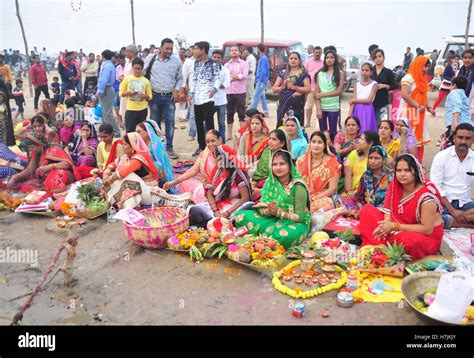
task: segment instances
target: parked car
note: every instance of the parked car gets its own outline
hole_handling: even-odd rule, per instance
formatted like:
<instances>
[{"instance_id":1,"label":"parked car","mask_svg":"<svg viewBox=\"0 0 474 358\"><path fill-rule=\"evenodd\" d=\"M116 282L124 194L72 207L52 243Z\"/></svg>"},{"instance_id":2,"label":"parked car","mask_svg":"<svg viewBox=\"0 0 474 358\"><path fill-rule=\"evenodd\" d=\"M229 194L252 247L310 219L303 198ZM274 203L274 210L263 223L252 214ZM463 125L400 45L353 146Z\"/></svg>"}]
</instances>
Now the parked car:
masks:
<instances>
[{"instance_id":1,"label":"parked car","mask_svg":"<svg viewBox=\"0 0 474 358\"><path fill-rule=\"evenodd\" d=\"M341 69L345 74L346 78L344 87L344 91L348 91L353 88L355 84L359 77L360 68L362 64L368 61L368 56L364 55L344 54L340 54L342 61L344 64L343 68Z\"/></svg>"},{"instance_id":2,"label":"parked car","mask_svg":"<svg viewBox=\"0 0 474 358\"><path fill-rule=\"evenodd\" d=\"M270 85L273 85L280 71L286 68L288 62L289 54L295 51L301 54L303 62L306 58L306 52L302 43L296 40L287 40L267 39L263 44L265 47L265 52L269 59L270 65ZM260 39L254 38L241 38L243 39L238 39L226 41L223 45L224 56L225 60L230 58L230 48L238 44L241 44L246 47L252 46L254 55L257 56L257 46L261 43Z\"/></svg>"},{"instance_id":3,"label":"parked car","mask_svg":"<svg viewBox=\"0 0 474 358\"><path fill-rule=\"evenodd\" d=\"M465 39L464 35L455 35L450 37L444 38L443 44L440 51L440 54L436 62L436 65L444 67L444 63L447 58L448 53L451 49L458 55L462 58L462 54L465 49ZM469 47L474 49L474 35L469 35Z\"/></svg>"}]
</instances>

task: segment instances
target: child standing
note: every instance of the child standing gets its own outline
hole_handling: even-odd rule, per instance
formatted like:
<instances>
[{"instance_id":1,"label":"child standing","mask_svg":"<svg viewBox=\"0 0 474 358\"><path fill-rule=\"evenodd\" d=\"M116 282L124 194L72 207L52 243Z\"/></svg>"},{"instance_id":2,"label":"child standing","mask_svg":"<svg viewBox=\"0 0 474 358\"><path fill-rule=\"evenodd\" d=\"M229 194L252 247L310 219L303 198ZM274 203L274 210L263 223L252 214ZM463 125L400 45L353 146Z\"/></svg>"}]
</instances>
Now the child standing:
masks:
<instances>
[{"instance_id":1,"label":"child standing","mask_svg":"<svg viewBox=\"0 0 474 358\"><path fill-rule=\"evenodd\" d=\"M21 120L25 120L23 115L24 111L24 105L26 104L23 93L23 82L21 79L17 79L16 82L16 86L14 89L12 94L15 100L15 102L18 107L17 114L16 114L14 119L16 120L19 116L21 116Z\"/></svg>"},{"instance_id":2,"label":"child standing","mask_svg":"<svg viewBox=\"0 0 474 358\"><path fill-rule=\"evenodd\" d=\"M468 84L468 79L465 77L460 75L452 80L451 91L447 97L445 107L445 125L450 132L454 132L457 126L462 123L467 123L472 124L470 113L469 99L466 95L466 91Z\"/></svg>"},{"instance_id":3,"label":"child standing","mask_svg":"<svg viewBox=\"0 0 474 358\"><path fill-rule=\"evenodd\" d=\"M60 95L60 91L61 85L59 82L59 77L55 76L54 78L53 76L53 81L50 85L51 91L53 92L55 104L59 103Z\"/></svg>"},{"instance_id":4,"label":"child standing","mask_svg":"<svg viewBox=\"0 0 474 358\"><path fill-rule=\"evenodd\" d=\"M395 75L395 89L391 92L390 97L391 95L391 106L392 104L390 119L391 119L393 124L396 126L398 118L398 112L400 104L402 98L401 87L401 81L403 77L407 74L403 71L401 71Z\"/></svg>"},{"instance_id":5,"label":"child standing","mask_svg":"<svg viewBox=\"0 0 474 358\"><path fill-rule=\"evenodd\" d=\"M377 131L376 118L373 103L377 90L377 82L372 80L371 77L373 70L372 64L364 63L361 68L361 80L356 83L354 90L353 97L350 101L350 105L349 116L354 116L358 118L361 125L360 132L371 131Z\"/></svg>"},{"instance_id":6,"label":"child standing","mask_svg":"<svg viewBox=\"0 0 474 358\"><path fill-rule=\"evenodd\" d=\"M132 61L133 74L126 76L120 86L119 93L121 97L127 97L125 117L125 125L127 133L134 132L137 125L147 119L148 111L148 102L152 96L151 86L149 80L143 76L143 60L137 58Z\"/></svg>"},{"instance_id":7,"label":"child standing","mask_svg":"<svg viewBox=\"0 0 474 358\"><path fill-rule=\"evenodd\" d=\"M63 146L67 146L72 140L74 136L74 119L72 115L68 114L66 114L64 119L62 128L60 130L60 139L61 143Z\"/></svg>"}]
</instances>

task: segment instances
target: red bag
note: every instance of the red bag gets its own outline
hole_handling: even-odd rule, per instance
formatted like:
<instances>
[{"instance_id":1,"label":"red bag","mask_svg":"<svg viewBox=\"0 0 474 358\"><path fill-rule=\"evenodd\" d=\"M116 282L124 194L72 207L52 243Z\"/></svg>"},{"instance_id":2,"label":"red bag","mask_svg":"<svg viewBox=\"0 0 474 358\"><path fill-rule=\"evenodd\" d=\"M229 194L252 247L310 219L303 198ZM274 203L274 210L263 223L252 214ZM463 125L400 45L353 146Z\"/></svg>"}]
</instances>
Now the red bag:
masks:
<instances>
[{"instance_id":1,"label":"red bag","mask_svg":"<svg viewBox=\"0 0 474 358\"><path fill-rule=\"evenodd\" d=\"M359 224L360 224L359 220L354 219L345 217L341 215L340 215L330 221L324 228L323 230L326 231L339 232L343 232L348 229L352 231L354 235L359 236L360 236L360 229Z\"/></svg>"}]
</instances>

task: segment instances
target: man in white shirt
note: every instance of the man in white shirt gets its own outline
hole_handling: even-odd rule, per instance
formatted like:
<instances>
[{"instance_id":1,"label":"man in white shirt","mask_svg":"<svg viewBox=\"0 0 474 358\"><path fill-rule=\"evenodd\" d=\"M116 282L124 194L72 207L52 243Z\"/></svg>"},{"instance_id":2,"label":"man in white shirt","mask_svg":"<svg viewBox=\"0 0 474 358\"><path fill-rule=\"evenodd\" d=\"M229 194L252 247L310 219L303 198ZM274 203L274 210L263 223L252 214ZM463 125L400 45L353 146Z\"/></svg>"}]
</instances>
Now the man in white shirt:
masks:
<instances>
[{"instance_id":1,"label":"man in white shirt","mask_svg":"<svg viewBox=\"0 0 474 358\"><path fill-rule=\"evenodd\" d=\"M441 195L444 208L442 215L445 228L458 227L465 227L474 228L474 202L471 197L471 193L474 182L474 152L471 148L473 141L474 127L468 123L461 123L455 130L453 139L454 145L436 154L433 160L430 175L430 179L437 187Z\"/></svg>"},{"instance_id":2,"label":"man in white shirt","mask_svg":"<svg viewBox=\"0 0 474 358\"><path fill-rule=\"evenodd\" d=\"M225 144L226 112L227 100L226 89L230 87L230 72L228 68L224 67L225 62L224 58L224 54L222 50L214 50L212 55L212 59L222 65L220 76L220 80L221 84L219 89L214 96L214 104L215 112L217 112L218 122L219 131L221 135L223 144Z\"/></svg>"},{"instance_id":3,"label":"man in white shirt","mask_svg":"<svg viewBox=\"0 0 474 358\"><path fill-rule=\"evenodd\" d=\"M193 45L189 47L192 52L192 56L186 59L184 63L182 68L183 78L183 87L188 94L193 85L194 77L194 66L196 59L194 56L194 47ZM192 102L188 107L187 117L189 120L189 141L194 141L196 138L196 126L194 112L194 106Z\"/></svg>"},{"instance_id":4,"label":"man in white shirt","mask_svg":"<svg viewBox=\"0 0 474 358\"><path fill-rule=\"evenodd\" d=\"M43 49L40 55L40 59L42 64L45 68L48 74L49 74L49 67L47 65L48 55L44 46Z\"/></svg>"},{"instance_id":5,"label":"man in white shirt","mask_svg":"<svg viewBox=\"0 0 474 358\"><path fill-rule=\"evenodd\" d=\"M248 72L246 91L246 97L247 95L246 104L246 108L249 108L251 104L255 88L255 82L256 66L257 64L255 56L253 54L253 46L247 46L242 53L243 59L247 62L249 71Z\"/></svg>"}]
</instances>

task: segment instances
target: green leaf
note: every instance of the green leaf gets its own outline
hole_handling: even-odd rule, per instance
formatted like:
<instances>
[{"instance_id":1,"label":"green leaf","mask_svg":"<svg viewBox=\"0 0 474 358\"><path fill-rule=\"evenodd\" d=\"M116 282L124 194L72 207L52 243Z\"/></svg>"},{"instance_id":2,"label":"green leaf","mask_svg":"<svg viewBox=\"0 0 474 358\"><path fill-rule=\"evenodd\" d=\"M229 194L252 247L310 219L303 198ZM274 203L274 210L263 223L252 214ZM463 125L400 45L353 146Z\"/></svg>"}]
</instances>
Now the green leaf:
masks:
<instances>
[{"instance_id":1,"label":"green leaf","mask_svg":"<svg viewBox=\"0 0 474 358\"><path fill-rule=\"evenodd\" d=\"M222 251L228 249L224 246L219 246L219 247L215 249L211 255L211 257L213 257L220 253Z\"/></svg>"},{"instance_id":2,"label":"green leaf","mask_svg":"<svg viewBox=\"0 0 474 358\"><path fill-rule=\"evenodd\" d=\"M225 253L226 253L228 248L226 247L222 247L225 249L221 250L221 252L220 252L218 257L220 260Z\"/></svg>"},{"instance_id":3,"label":"green leaf","mask_svg":"<svg viewBox=\"0 0 474 358\"><path fill-rule=\"evenodd\" d=\"M218 242L214 242L212 243L208 246L204 252L204 255L208 255L207 254L211 248L213 248L217 243L218 245Z\"/></svg>"}]
</instances>

